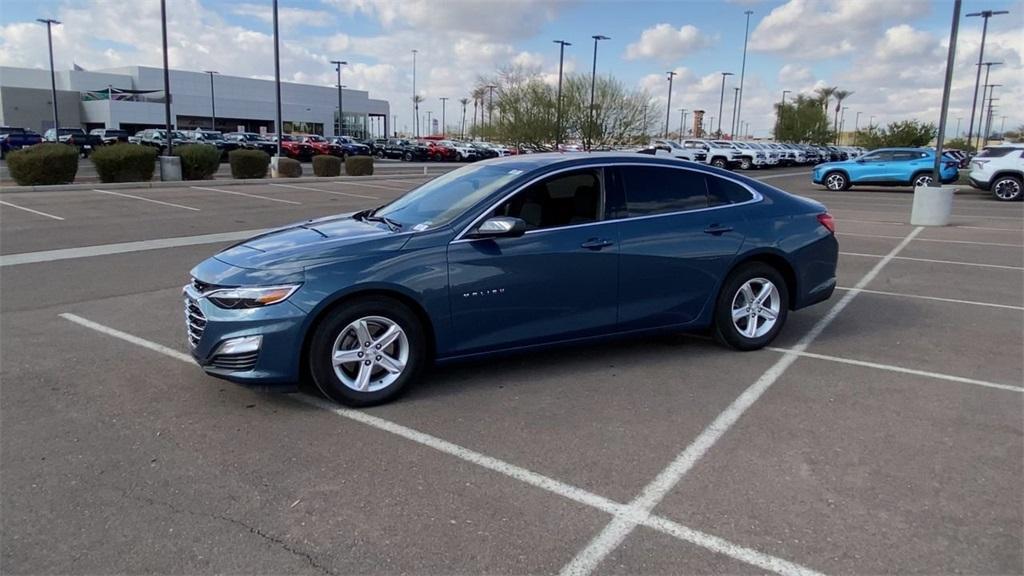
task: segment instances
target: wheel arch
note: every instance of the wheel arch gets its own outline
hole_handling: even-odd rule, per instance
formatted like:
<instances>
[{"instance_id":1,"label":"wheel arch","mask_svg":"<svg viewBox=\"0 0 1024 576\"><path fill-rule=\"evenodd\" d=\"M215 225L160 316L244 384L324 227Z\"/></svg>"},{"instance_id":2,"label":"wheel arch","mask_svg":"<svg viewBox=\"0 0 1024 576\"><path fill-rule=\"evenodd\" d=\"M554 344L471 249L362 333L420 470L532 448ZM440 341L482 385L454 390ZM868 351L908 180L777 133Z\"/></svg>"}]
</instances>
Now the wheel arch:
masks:
<instances>
[{"instance_id":1,"label":"wheel arch","mask_svg":"<svg viewBox=\"0 0 1024 576\"><path fill-rule=\"evenodd\" d=\"M1014 170L1004 169L996 172L990 177L989 182L992 183L1001 178L1007 177L1011 177L1023 182L1024 182L1024 173Z\"/></svg>"},{"instance_id":2,"label":"wheel arch","mask_svg":"<svg viewBox=\"0 0 1024 576\"><path fill-rule=\"evenodd\" d=\"M798 278L792 264L781 251L766 249L743 254L735 260L719 286L719 293L725 283L725 279L741 266L751 263L762 263L777 269L784 279L789 296L788 309L794 310L799 288Z\"/></svg>"}]
</instances>

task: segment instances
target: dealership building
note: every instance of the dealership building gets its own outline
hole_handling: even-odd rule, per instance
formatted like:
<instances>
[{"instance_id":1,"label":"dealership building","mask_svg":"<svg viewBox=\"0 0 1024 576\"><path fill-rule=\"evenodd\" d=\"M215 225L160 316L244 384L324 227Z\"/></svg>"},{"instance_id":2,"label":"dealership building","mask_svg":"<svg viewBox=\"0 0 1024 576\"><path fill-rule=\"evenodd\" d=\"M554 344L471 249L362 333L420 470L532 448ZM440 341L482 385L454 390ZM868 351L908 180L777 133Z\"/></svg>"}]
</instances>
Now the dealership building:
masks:
<instances>
[{"instance_id":1,"label":"dealership building","mask_svg":"<svg viewBox=\"0 0 1024 576\"><path fill-rule=\"evenodd\" d=\"M65 70L56 72L56 93L59 121L63 127L124 129L132 133L146 128L163 127L165 123L163 68L132 66L100 70ZM274 81L208 73L170 70L171 125L182 130L214 127L221 131L275 132L275 86ZM0 125L32 129L41 133L53 125L50 70L0 66ZM285 133L296 132L336 135L339 103L337 88L281 82L282 122ZM384 136L389 132L389 102L370 98L368 91L343 89L344 134L360 137Z\"/></svg>"}]
</instances>

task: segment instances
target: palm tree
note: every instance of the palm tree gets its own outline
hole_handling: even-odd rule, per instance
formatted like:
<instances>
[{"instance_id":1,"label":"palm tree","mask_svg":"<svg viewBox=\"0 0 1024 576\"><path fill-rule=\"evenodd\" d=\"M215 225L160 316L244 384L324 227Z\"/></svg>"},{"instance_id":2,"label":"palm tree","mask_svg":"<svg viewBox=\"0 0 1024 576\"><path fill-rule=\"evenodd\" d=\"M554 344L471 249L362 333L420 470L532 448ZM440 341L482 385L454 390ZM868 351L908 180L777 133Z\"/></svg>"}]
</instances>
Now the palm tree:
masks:
<instances>
[{"instance_id":1,"label":"palm tree","mask_svg":"<svg viewBox=\"0 0 1024 576\"><path fill-rule=\"evenodd\" d=\"M826 87L817 88L816 93L822 105L826 118L824 127L827 131L827 116L829 105L829 101L831 97L838 89L837 87Z\"/></svg>"},{"instance_id":2,"label":"palm tree","mask_svg":"<svg viewBox=\"0 0 1024 576\"><path fill-rule=\"evenodd\" d=\"M487 89L481 86L477 86L472 93L474 100L474 108L477 109L477 102L479 102L480 118L479 123L477 123L478 131L479 133L479 129L484 123L484 114L485 110L484 103L484 97ZM476 123L476 117L474 113L474 123Z\"/></svg>"},{"instance_id":3,"label":"palm tree","mask_svg":"<svg viewBox=\"0 0 1024 576\"><path fill-rule=\"evenodd\" d=\"M460 139L465 139L465 119L467 106L469 102L469 98L463 98L458 101L462 104L462 118L460 134Z\"/></svg>"},{"instance_id":4,"label":"palm tree","mask_svg":"<svg viewBox=\"0 0 1024 576\"><path fill-rule=\"evenodd\" d=\"M854 93L850 91L838 89L834 89L832 95L837 99L837 104L835 109L834 132L836 132L836 143L838 143L839 133L838 135L839 127L839 114L843 100Z\"/></svg>"}]
</instances>

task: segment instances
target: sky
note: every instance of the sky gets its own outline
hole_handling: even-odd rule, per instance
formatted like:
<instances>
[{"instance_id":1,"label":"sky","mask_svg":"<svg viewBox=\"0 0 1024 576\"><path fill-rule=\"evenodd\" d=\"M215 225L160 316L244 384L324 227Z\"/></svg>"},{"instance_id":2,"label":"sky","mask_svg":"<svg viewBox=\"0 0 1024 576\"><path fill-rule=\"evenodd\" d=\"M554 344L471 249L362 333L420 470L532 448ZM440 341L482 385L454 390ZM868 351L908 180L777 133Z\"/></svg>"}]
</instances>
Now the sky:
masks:
<instances>
[{"instance_id":1,"label":"sky","mask_svg":"<svg viewBox=\"0 0 1024 576\"><path fill-rule=\"evenodd\" d=\"M666 72L674 71L671 126L678 126L680 108L706 110L706 116L718 116L723 71L736 74L726 78L725 130L731 121L733 88L739 84L747 9L751 12L741 117L758 137L769 136L775 118L773 105L785 90L807 94L824 85L853 91L846 100L845 127L910 119L938 122L953 5L952 0L280 0L282 80L334 86L337 78L331 60L346 60L342 84L389 101L399 129L412 126L412 49L417 49L416 91L426 98L420 109L441 116L441 97L448 97L448 125L456 123L460 98L468 96L479 77L511 64L538 68L548 82L557 82L559 40L567 40L565 71L590 73L595 33L612 37L598 45L597 74L611 74L630 87L645 88L663 109L668 91ZM90 70L129 65L161 66L159 0L0 0L0 65L47 68L45 28L33 20L50 17L64 22L53 29L56 68L69 69L73 63ZM270 0L167 0L171 68L274 78ZM982 10L1009 10L990 20L984 60L1004 63L991 68L990 84L995 84L995 128L1005 119L1007 129L1023 125L1024 121L1024 0L963 0L963 15ZM967 131L981 36L981 18L961 17L947 134Z\"/></svg>"}]
</instances>

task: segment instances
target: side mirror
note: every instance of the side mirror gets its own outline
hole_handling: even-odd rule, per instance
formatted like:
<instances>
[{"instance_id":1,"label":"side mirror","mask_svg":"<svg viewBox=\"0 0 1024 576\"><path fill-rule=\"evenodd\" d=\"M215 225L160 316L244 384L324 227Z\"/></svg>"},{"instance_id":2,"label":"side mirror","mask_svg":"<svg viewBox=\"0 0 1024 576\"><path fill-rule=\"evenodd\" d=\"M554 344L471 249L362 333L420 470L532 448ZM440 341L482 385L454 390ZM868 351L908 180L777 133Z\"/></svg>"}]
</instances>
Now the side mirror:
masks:
<instances>
[{"instance_id":1,"label":"side mirror","mask_svg":"<svg viewBox=\"0 0 1024 576\"><path fill-rule=\"evenodd\" d=\"M526 230L526 222L520 218L508 217L494 217L486 220L474 231L468 235L469 238L478 239L510 237L518 237L523 235Z\"/></svg>"}]
</instances>

